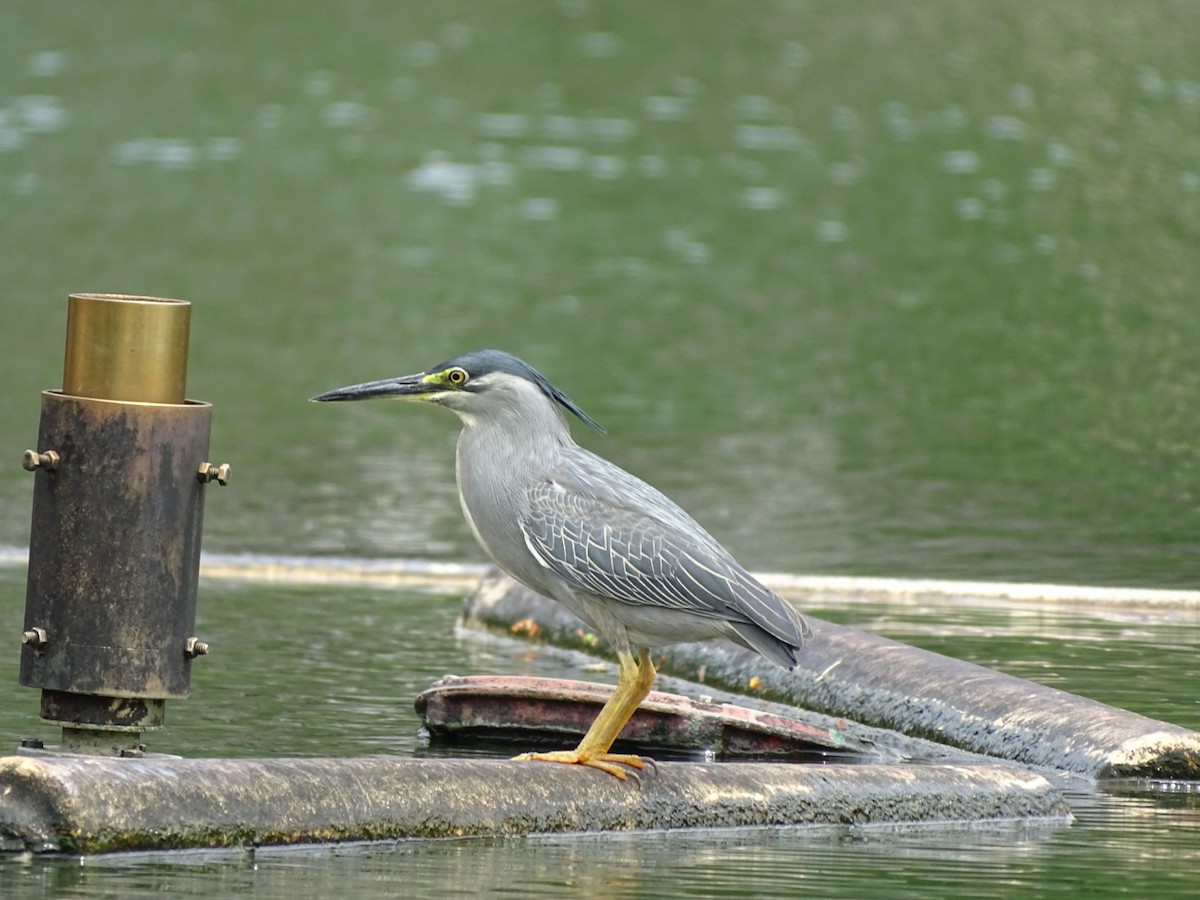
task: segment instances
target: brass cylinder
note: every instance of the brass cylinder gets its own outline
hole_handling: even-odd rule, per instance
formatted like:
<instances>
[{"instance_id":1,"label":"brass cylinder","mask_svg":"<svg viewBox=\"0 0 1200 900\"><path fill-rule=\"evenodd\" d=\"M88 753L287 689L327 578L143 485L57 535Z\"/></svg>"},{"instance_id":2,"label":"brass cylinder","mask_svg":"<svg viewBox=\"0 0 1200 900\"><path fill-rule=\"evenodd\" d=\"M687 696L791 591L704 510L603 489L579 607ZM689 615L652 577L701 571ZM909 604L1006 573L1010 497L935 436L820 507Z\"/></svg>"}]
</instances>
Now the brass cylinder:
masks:
<instances>
[{"instance_id":1,"label":"brass cylinder","mask_svg":"<svg viewBox=\"0 0 1200 900\"><path fill-rule=\"evenodd\" d=\"M182 404L185 398L190 311L190 302L169 299L105 294L71 294L69 298L65 358L62 393L69 396L128 402Z\"/></svg>"},{"instance_id":2,"label":"brass cylinder","mask_svg":"<svg viewBox=\"0 0 1200 900\"><path fill-rule=\"evenodd\" d=\"M65 749L130 754L140 752L140 732L162 725L166 700L188 696L192 659L200 653L194 629L205 480L199 473L207 463L211 418L210 404L185 400L190 304L184 301L108 294L74 294L69 296L63 390L43 392L37 449L26 454L23 463L35 477L20 683L42 689L42 718L62 724Z\"/></svg>"}]
</instances>

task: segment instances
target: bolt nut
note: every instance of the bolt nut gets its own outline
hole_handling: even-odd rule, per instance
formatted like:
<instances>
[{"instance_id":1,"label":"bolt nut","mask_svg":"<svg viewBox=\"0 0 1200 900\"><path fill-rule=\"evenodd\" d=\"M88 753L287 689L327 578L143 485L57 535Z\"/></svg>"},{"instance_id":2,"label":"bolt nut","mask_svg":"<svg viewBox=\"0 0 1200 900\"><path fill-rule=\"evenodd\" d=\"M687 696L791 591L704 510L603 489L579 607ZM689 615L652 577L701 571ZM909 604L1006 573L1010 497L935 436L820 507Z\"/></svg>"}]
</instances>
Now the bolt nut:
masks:
<instances>
[{"instance_id":1,"label":"bolt nut","mask_svg":"<svg viewBox=\"0 0 1200 900\"><path fill-rule=\"evenodd\" d=\"M21 638L22 644L31 646L35 650L42 648L48 643L47 633L44 628L36 626L23 632Z\"/></svg>"},{"instance_id":2,"label":"bolt nut","mask_svg":"<svg viewBox=\"0 0 1200 900\"><path fill-rule=\"evenodd\" d=\"M57 452L52 450L40 452L31 449L24 452L22 461L23 468L31 472L41 468L47 471L54 471L58 468L61 458Z\"/></svg>"},{"instance_id":3,"label":"bolt nut","mask_svg":"<svg viewBox=\"0 0 1200 900\"><path fill-rule=\"evenodd\" d=\"M193 636L188 638L185 643L184 654L189 660L199 656L207 655L209 651L209 645Z\"/></svg>"},{"instance_id":4,"label":"bolt nut","mask_svg":"<svg viewBox=\"0 0 1200 900\"><path fill-rule=\"evenodd\" d=\"M204 484L215 480L219 484L223 486L228 484L231 477L231 467L228 463L217 466L207 461L200 464L197 474L197 478L200 483Z\"/></svg>"}]
</instances>

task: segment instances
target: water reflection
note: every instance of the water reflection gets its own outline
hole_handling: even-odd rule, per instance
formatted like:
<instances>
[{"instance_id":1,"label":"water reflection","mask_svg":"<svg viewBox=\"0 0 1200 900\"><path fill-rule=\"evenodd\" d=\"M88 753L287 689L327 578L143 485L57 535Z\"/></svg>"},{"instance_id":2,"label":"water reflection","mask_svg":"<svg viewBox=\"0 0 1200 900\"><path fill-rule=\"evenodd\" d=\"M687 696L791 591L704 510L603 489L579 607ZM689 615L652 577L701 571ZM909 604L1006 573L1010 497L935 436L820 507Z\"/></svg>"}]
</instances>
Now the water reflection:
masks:
<instances>
[{"instance_id":1,"label":"water reflection","mask_svg":"<svg viewBox=\"0 0 1200 900\"><path fill-rule=\"evenodd\" d=\"M689 832L640 832L587 836L419 842L296 851L264 850L253 853L193 854L89 860L86 865L48 865L33 870L24 887L59 891L120 889L124 896L149 896L150 889L174 893L250 891L264 897L329 896L329 891L352 892L359 896L444 896L449 883L456 893L490 896L574 897L719 896L749 892L762 897L793 897L797 894L917 897L937 886L969 890L972 896L1009 896L1013 886L1029 889L1043 874L1041 869L1054 843L1068 833L1062 826L1011 826L971 829L924 828L903 832L880 829L786 829Z\"/></svg>"}]
</instances>

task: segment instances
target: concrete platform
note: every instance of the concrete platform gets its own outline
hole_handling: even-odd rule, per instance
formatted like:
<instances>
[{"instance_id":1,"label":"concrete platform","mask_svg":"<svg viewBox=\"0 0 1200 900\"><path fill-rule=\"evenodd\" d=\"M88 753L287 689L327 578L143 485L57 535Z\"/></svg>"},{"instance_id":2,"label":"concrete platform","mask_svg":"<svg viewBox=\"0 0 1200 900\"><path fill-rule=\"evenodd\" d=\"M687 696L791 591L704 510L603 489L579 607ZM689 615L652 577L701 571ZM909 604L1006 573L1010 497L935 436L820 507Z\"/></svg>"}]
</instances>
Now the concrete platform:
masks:
<instances>
[{"instance_id":1,"label":"concrete platform","mask_svg":"<svg viewBox=\"0 0 1200 900\"><path fill-rule=\"evenodd\" d=\"M1014 766L827 766L768 763L715 764L663 763L626 783L595 770L537 762L385 758L220 760L216 759L71 759L17 756L0 758L0 851L11 853L94 853L406 839L677 828L723 828L739 826L852 826L1041 820L1068 823L1072 815L1058 790L1045 778Z\"/></svg>"},{"instance_id":2,"label":"concrete platform","mask_svg":"<svg viewBox=\"0 0 1200 900\"><path fill-rule=\"evenodd\" d=\"M832 827L988 824L1029 821L1069 823L1071 814L1054 782L1058 777L1192 779L1200 776L1200 735L1185 729L833 623L811 620L816 634L797 671L789 674L730 644L714 642L668 647L655 657L665 672L702 685L716 700L653 695L630 736L650 747L734 747L736 752L814 753L828 760L847 749L871 764L661 762L625 783L594 770L532 762L483 759L335 758L274 759L82 758L24 755L0 758L0 854L73 854L319 844L334 842L662 829L791 826ZM481 718L453 688L439 697L441 722L469 737L473 728L498 722L523 735L545 735L547 719L558 743L569 746L607 693L606 685L577 685L547 714L521 685L481 679L493 705ZM463 608L466 625L508 636L535 639L595 654L597 641L566 610L496 574L485 577ZM740 702L726 691L752 695L763 710L709 709Z\"/></svg>"},{"instance_id":3,"label":"concrete platform","mask_svg":"<svg viewBox=\"0 0 1200 900\"><path fill-rule=\"evenodd\" d=\"M654 657L662 672L697 682L764 698L933 741L987 756L1091 778L1200 779L1200 733L975 665L806 615L815 639L802 650L798 667L791 673L769 664L756 654L723 640L666 647ZM516 637L528 636L535 623L537 640L595 654L597 641L574 616L555 602L534 593L494 570L464 603L463 624Z\"/></svg>"}]
</instances>

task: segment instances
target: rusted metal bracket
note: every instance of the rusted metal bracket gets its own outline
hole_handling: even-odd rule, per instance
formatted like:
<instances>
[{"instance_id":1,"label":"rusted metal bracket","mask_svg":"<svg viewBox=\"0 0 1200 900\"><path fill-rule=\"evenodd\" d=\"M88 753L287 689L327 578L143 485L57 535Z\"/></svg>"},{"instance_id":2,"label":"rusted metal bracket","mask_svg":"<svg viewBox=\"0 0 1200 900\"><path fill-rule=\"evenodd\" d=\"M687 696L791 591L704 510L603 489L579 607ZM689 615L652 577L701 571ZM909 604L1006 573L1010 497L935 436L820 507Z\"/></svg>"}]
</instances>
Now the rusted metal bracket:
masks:
<instances>
[{"instance_id":1,"label":"rusted metal bracket","mask_svg":"<svg viewBox=\"0 0 1200 900\"><path fill-rule=\"evenodd\" d=\"M613 690L612 686L571 680L513 676L445 676L415 698L415 706L431 736L446 740L488 739L522 743L569 742L584 734ZM681 695L651 691L621 733L619 741L643 748L701 752L714 758L757 758L824 759L831 756L866 759L876 754L846 734L799 720L731 704L691 699Z\"/></svg>"}]
</instances>

